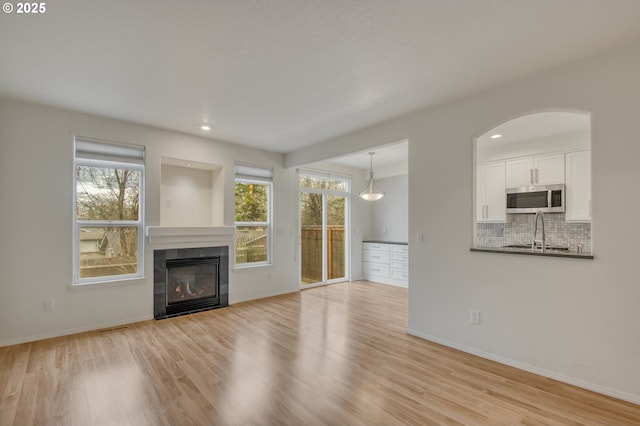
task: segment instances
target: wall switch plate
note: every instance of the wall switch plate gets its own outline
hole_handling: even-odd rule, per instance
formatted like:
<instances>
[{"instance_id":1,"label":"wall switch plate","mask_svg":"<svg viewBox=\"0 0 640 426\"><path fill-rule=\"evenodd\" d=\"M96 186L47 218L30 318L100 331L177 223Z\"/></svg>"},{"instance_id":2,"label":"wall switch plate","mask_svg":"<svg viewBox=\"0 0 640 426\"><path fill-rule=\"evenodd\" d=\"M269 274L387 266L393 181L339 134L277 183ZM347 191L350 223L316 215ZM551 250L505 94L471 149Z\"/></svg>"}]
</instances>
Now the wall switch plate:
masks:
<instances>
[{"instance_id":1,"label":"wall switch plate","mask_svg":"<svg viewBox=\"0 0 640 426\"><path fill-rule=\"evenodd\" d=\"M50 312L54 310L55 308L55 303L54 299L46 299L44 302L44 311L46 312Z\"/></svg>"},{"instance_id":2,"label":"wall switch plate","mask_svg":"<svg viewBox=\"0 0 640 426\"><path fill-rule=\"evenodd\" d=\"M475 325L479 325L480 323L480 312L475 310L471 310L470 313L470 323Z\"/></svg>"}]
</instances>

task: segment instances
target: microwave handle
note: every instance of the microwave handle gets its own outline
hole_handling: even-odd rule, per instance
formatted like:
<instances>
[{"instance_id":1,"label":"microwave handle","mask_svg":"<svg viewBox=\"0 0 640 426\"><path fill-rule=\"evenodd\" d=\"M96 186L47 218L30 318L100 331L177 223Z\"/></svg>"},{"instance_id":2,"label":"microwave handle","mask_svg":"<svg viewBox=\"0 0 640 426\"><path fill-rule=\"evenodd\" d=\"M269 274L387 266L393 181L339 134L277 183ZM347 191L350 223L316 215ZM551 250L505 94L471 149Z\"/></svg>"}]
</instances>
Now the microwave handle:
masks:
<instances>
[{"instance_id":1,"label":"microwave handle","mask_svg":"<svg viewBox=\"0 0 640 426\"><path fill-rule=\"evenodd\" d=\"M547 191L547 205L550 209L552 206L552 195L553 191L549 190L550 191Z\"/></svg>"},{"instance_id":2,"label":"microwave handle","mask_svg":"<svg viewBox=\"0 0 640 426\"><path fill-rule=\"evenodd\" d=\"M530 169L530 180L531 184L534 184L533 169Z\"/></svg>"}]
</instances>

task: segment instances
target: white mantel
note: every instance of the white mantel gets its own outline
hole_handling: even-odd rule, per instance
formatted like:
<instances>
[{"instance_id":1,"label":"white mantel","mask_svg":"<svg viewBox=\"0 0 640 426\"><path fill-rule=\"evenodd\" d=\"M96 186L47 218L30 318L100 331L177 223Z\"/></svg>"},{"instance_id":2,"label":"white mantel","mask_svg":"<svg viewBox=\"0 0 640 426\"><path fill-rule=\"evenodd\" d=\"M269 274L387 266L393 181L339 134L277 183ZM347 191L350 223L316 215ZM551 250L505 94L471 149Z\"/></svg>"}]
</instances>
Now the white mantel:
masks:
<instances>
[{"instance_id":1,"label":"white mantel","mask_svg":"<svg viewBox=\"0 0 640 426\"><path fill-rule=\"evenodd\" d=\"M235 230L234 226L200 227L177 227L155 226L148 226L146 229L146 235L150 244L155 248L181 248L198 247L233 246Z\"/></svg>"}]
</instances>

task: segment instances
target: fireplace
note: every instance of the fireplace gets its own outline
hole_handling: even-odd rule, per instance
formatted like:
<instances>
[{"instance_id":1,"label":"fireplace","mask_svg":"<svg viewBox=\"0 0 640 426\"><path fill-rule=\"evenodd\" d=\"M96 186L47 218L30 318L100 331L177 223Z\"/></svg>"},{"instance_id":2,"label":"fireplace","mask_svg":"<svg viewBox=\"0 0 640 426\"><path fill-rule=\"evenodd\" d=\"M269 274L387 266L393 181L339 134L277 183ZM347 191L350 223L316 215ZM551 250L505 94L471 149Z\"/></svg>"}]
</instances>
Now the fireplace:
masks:
<instances>
[{"instance_id":1,"label":"fireplace","mask_svg":"<svg viewBox=\"0 0 640 426\"><path fill-rule=\"evenodd\" d=\"M228 306L228 247L213 247L159 250L154 250L154 319L161 319L221 307Z\"/></svg>"}]
</instances>

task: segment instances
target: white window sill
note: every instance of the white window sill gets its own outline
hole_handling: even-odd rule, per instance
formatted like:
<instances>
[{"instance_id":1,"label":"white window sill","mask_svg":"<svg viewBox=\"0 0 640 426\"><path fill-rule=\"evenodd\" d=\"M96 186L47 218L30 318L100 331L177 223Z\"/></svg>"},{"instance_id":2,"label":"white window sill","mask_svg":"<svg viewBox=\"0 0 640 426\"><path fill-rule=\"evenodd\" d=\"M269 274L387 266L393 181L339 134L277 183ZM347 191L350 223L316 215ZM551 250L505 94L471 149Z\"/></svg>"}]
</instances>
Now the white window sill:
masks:
<instances>
[{"instance_id":1,"label":"white window sill","mask_svg":"<svg viewBox=\"0 0 640 426\"><path fill-rule=\"evenodd\" d=\"M104 288L121 286L126 285L133 285L145 282L147 277L141 276L139 277L124 278L120 279L103 281L90 281L78 283L73 283L68 286L71 290L81 290L95 288Z\"/></svg>"},{"instance_id":2,"label":"white window sill","mask_svg":"<svg viewBox=\"0 0 640 426\"><path fill-rule=\"evenodd\" d=\"M235 265L231 268L232 272L247 270L252 270L264 268L272 268L274 267L273 263L258 263L256 264L250 264L239 266L240 265Z\"/></svg>"}]
</instances>

